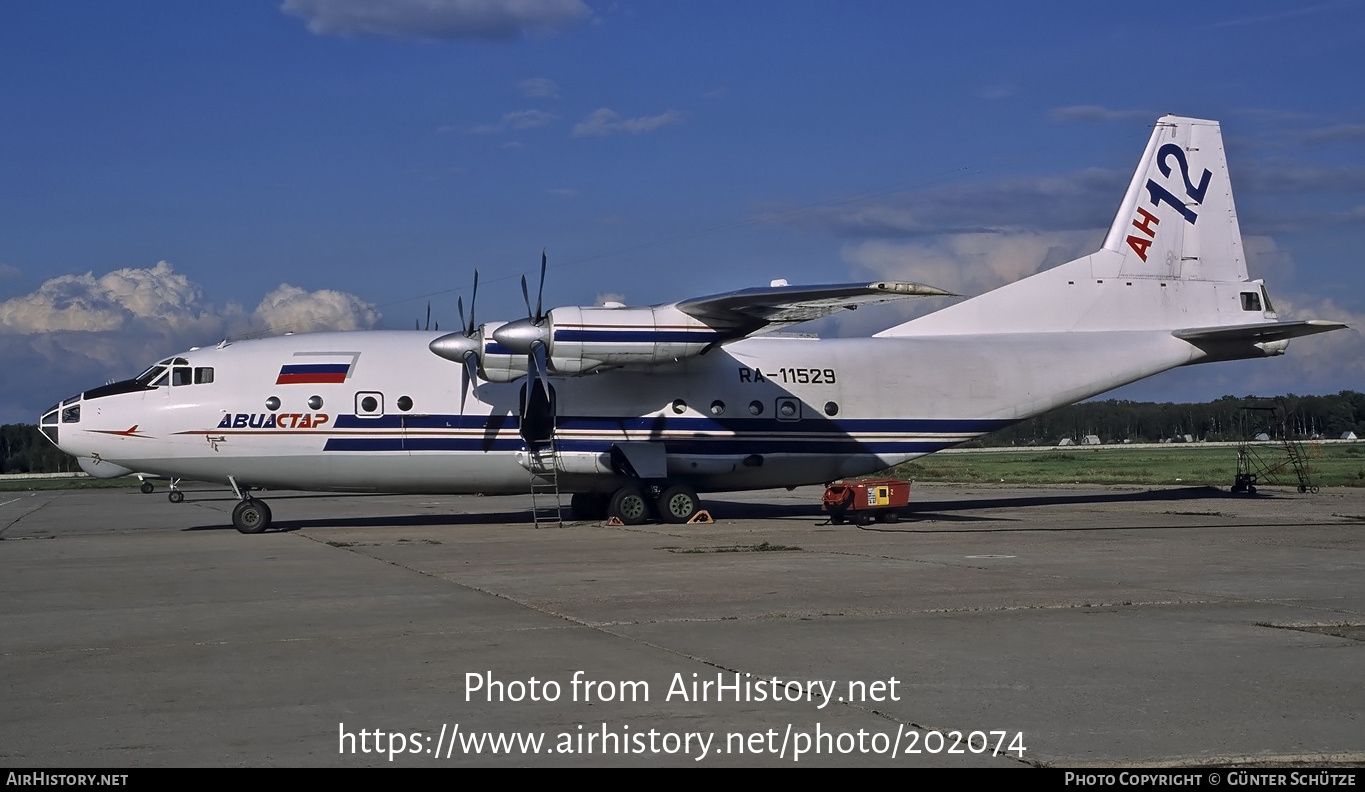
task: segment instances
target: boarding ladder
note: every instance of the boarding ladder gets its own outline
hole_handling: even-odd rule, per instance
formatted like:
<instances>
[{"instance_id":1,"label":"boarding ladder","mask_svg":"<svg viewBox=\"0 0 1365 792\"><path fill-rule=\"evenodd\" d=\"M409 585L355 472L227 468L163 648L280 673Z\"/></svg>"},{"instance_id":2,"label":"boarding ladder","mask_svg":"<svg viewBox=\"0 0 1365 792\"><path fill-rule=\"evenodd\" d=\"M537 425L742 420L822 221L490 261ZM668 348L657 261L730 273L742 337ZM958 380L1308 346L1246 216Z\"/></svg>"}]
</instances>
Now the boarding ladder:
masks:
<instances>
[{"instance_id":1,"label":"boarding ladder","mask_svg":"<svg viewBox=\"0 0 1365 792\"><path fill-rule=\"evenodd\" d=\"M528 443L526 447L526 466L530 473L530 486L533 522L536 528L554 526L563 527L560 493L558 482L559 460L555 442L551 439L546 441Z\"/></svg>"}]
</instances>

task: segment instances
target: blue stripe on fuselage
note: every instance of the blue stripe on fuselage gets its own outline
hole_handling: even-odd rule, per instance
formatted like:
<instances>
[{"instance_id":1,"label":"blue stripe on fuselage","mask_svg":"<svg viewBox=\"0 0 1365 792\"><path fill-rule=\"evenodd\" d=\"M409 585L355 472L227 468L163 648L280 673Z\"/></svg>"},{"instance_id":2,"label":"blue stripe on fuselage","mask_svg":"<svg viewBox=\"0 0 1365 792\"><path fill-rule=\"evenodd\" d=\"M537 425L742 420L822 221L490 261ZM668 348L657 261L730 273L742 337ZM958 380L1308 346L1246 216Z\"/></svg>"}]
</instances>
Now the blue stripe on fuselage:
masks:
<instances>
[{"instance_id":1,"label":"blue stripe on fuselage","mask_svg":"<svg viewBox=\"0 0 1365 792\"><path fill-rule=\"evenodd\" d=\"M704 344L719 340L724 337L720 332L709 330L679 330L673 331L651 330L566 330L555 329L554 334L554 342L581 343L636 343L643 344L666 343L689 343Z\"/></svg>"}]
</instances>

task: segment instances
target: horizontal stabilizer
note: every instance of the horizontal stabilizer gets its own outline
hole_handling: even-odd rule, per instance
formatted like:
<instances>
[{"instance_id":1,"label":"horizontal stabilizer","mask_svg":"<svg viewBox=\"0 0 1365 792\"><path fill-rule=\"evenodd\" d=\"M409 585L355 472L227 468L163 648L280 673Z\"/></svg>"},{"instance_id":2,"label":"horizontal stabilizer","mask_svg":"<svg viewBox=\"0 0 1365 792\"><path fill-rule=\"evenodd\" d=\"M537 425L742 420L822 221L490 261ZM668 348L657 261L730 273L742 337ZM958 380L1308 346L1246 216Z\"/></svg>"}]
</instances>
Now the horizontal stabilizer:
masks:
<instances>
[{"instance_id":1,"label":"horizontal stabilizer","mask_svg":"<svg viewBox=\"0 0 1365 792\"><path fill-rule=\"evenodd\" d=\"M1298 337L1327 332L1349 327L1342 323L1324 320L1302 320L1304 321L1279 322L1183 329L1172 332L1174 336L1192 343L1205 342L1228 342L1243 341L1253 343L1261 343L1285 340Z\"/></svg>"},{"instance_id":2,"label":"horizontal stabilizer","mask_svg":"<svg viewBox=\"0 0 1365 792\"><path fill-rule=\"evenodd\" d=\"M958 295L930 286L908 282L883 281L865 284L847 284L759 287L681 301L675 305L678 310L710 325L743 328L748 332L761 327L790 325L824 317L840 310L853 309L859 306L915 297L950 297Z\"/></svg>"}]
</instances>

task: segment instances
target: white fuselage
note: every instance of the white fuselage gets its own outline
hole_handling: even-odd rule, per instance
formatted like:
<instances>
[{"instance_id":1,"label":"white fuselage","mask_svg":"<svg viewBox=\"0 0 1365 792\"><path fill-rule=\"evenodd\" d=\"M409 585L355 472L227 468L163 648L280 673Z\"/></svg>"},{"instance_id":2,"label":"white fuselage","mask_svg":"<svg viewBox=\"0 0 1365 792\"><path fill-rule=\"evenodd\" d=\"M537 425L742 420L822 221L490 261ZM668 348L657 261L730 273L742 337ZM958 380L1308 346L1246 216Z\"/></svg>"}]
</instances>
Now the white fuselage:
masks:
<instances>
[{"instance_id":1,"label":"white fuselage","mask_svg":"<svg viewBox=\"0 0 1365 792\"><path fill-rule=\"evenodd\" d=\"M678 363L638 372L617 370L579 377L552 377L562 488L571 491L609 491L620 483L608 455L614 443L663 441L668 477L707 492L816 483L870 472L957 444L1018 420L1201 357L1200 350L1161 331L1108 332L839 339L764 337L741 340ZM172 385L83 399L78 422L60 424L58 443L64 450L110 468L272 488L443 493L526 491L525 444L519 434L523 382L478 384L460 413L460 367L429 352L432 333L393 331L295 335L193 350L180 355L190 370L212 368L212 383ZM347 371L340 382L301 382L282 374L291 364L341 360Z\"/></svg>"}]
</instances>

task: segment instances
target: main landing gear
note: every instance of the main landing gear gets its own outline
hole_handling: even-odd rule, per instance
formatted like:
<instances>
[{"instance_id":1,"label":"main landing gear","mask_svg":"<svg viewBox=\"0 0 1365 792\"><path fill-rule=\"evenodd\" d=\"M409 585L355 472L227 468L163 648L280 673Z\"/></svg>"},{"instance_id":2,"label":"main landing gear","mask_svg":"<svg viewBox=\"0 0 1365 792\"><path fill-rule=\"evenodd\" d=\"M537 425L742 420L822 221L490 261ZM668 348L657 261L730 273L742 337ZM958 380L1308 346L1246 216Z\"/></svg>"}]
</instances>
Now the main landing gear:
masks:
<instances>
[{"instance_id":1,"label":"main landing gear","mask_svg":"<svg viewBox=\"0 0 1365 792\"><path fill-rule=\"evenodd\" d=\"M239 498L239 502L234 508L232 514L232 522L235 529L244 534L255 534L263 532L271 525L272 515L269 506L263 501L255 499L250 496L249 488L240 487L233 477L228 478L235 495Z\"/></svg>"},{"instance_id":2,"label":"main landing gear","mask_svg":"<svg viewBox=\"0 0 1365 792\"><path fill-rule=\"evenodd\" d=\"M695 490L687 485L665 482L660 484L631 483L623 486L610 495L595 493L577 493L572 496L571 505L575 519L590 520L614 517L626 525L640 525L656 517L666 523L685 524L694 517L700 508L700 501Z\"/></svg>"}]
</instances>

